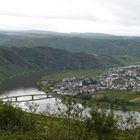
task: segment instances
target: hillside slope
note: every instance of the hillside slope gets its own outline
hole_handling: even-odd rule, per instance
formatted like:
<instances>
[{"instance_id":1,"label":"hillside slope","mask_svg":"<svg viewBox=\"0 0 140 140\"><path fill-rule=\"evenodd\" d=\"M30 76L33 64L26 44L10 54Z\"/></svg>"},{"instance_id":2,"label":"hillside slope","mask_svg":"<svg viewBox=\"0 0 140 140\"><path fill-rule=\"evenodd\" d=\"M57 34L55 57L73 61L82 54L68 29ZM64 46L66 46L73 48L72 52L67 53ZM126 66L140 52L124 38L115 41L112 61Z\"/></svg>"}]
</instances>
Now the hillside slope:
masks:
<instances>
[{"instance_id":1,"label":"hillside slope","mask_svg":"<svg viewBox=\"0 0 140 140\"><path fill-rule=\"evenodd\" d=\"M40 71L42 70L54 72L61 71L76 70L80 70L80 69L84 70L91 69L104 69L109 67L122 65L123 63L117 59L109 56L103 55L94 55L83 53L74 53L68 52L64 50L51 48L45 47L29 47L31 48L23 47L19 48L15 47L7 48L9 47L0 47L0 78L2 79L3 76L11 76L31 71Z\"/></svg>"}]
</instances>

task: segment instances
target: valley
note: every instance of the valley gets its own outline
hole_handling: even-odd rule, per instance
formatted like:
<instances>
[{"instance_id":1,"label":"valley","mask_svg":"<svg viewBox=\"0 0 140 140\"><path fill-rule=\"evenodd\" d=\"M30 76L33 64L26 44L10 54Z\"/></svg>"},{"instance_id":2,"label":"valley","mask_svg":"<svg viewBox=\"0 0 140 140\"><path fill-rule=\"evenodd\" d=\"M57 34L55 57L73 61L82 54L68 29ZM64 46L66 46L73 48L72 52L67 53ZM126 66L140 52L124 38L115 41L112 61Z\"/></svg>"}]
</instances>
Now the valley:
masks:
<instances>
[{"instance_id":1,"label":"valley","mask_svg":"<svg viewBox=\"0 0 140 140\"><path fill-rule=\"evenodd\" d=\"M138 37L127 37L115 36L104 34L65 34L49 32L38 32L34 31L30 32L20 32L1 32L0 39L0 44L6 47L0 47L0 74L1 90L5 89L7 81L12 81L12 79L20 79L20 77L28 77L28 75L31 79L35 79L34 84L36 83L40 86L43 82L49 84L46 80L54 81L50 84L58 87L58 91L63 93L62 89L70 83L74 82L77 89L71 87L70 92L78 98L91 98L93 95L95 98L93 102L97 100L103 104L104 104L104 98L107 98L104 106L107 106L108 104L112 104L112 98L108 97L108 92L117 93L113 90L126 90L126 94L127 94L128 87L132 87L134 93L139 91L136 88L138 84L134 78L138 78L135 71L135 77L126 75L122 76L119 71L122 71L124 66L136 64L137 66L140 62L140 59L138 55L129 54L131 55L127 56L126 54L122 54L116 50L112 50L113 45L118 44L120 48L123 44L127 45L127 41L138 43L139 39ZM124 102L139 101L139 95L133 96L136 98L131 98L131 101L127 100L127 98L122 98L117 95L112 94L114 99L120 98L118 102L125 100ZM87 87L83 85L78 90L78 86L80 82L80 77L82 82L85 81L96 81L96 84L92 84ZM111 90L101 96L98 96L98 92L102 93L102 90L107 90ZM120 82L119 78L123 78L125 84L119 84L113 82L115 81ZM61 81L63 79L64 82L66 78L69 82L65 86L61 86L65 83ZM70 80L73 76L78 83ZM134 107L130 107L131 109L128 108L128 110L138 110ZM107 49L105 51L101 52L102 47L105 47ZM11 38L15 44L5 44L11 42ZM93 52L89 49L89 42ZM89 91L93 91L91 95L88 95ZM81 90L85 92L80 96ZM108 46L107 48L106 45L111 46L108 51ZM129 82L129 79L133 79L134 81ZM21 85L25 85L24 84L20 81L16 83L22 83ZM76 50L79 46L81 50ZM70 42L71 46L69 48L68 46ZM130 68L129 71L133 70L133 68ZM56 80L60 83L57 85ZM115 55L111 52L115 51ZM68 88L68 91L63 91L70 93ZM52 43L52 42L57 44L57 48L55 44ZM97 52L96 47L99 47ZM118 75L118 78L113 76ZM45 87L44 83L45 90L49 89ZM125 92L122 91L122 94L125 94ZM45 44L39 44L39 42L43 43ZM30 85L31 81L27 84ZM61 43L61 49L59 47ZM36 78L31 78L32 77L38 77ZM42 77L41 81L39 79ZM86 47L83 45L86 44ZM129 47L126 48L129 50ZM25 81L24 78L22 81ZM56 89L52 87L52 89ZM118 105L118 107L122 105ZM84 48L85 50L81 49ZM119 50L122 51L122 49Z\"/></svg>"},{"instance_id":2,"label":"valley","mask_svg":"<svg viewBox=\"0 0 140 140\"><path fill-rule=\"evenodd\" d=\"M135 41L139 38L119 37L103 34L67 34L49 33L47 36L46 33L37 33L35 32L31 33L21 32L9 33L5 32L0 34L0 89L1 93L0 97L35 94L50 93L56 97L54 98L28 103L18 103L16 107L15 104L5 103L1 102L0 105L0 115L2 122L0 126L0 132L5 130L0 138L18 138L27 139L27 137L33 138L54 139L54 134L55 132L60 139L66 138L67 140L70 135L74 139L84 139L90 129L91 134L96 135L97 140L104 132L108 127L109 133L105 134L104 138L112 138L113 137L109 134L114 132L117 139L121 140L123 134L124 139L132 135L135 140L134 134L135 132L136 139L139 135L139 118L140 104L139 99L140 95L139 90L139 67L140 59L137 47L135 55L130 52L130 48L122 53L121 47L133 41L138 45ZM85 109L89 109L88 114L90 113L91 118L81 115ZM93 139L93 135L88 134L89 139ZM133 129L129 129L129 134L127 131L130 125ZM7 126L7 119L11 124ZM125 123L127 125L124 130L119 128L124 128ZM79 136L75 135L75 132L79 133ZM91 129L91 124L95 127ZM58 112L60 114L51 114ZM98 130L103 130L103 132L99 132ZM106 46L106 50L102 49ZM32 127L29 131L28 127ZM117 46L115 50L114 45ZM137 67L132 66L136 64ZM54 133L50 130L52 129Z\"/></svg>"},{"instance_id":3,"label":"valley","mask_svg":"<svg viewBox=\"0 0 140 140\"><path fill-rule=\"evenodd\" d=\"M140 7L140 0L134 0L67 0L0 0L0 140L140 140Z\"/></svg>"}]
</instances>

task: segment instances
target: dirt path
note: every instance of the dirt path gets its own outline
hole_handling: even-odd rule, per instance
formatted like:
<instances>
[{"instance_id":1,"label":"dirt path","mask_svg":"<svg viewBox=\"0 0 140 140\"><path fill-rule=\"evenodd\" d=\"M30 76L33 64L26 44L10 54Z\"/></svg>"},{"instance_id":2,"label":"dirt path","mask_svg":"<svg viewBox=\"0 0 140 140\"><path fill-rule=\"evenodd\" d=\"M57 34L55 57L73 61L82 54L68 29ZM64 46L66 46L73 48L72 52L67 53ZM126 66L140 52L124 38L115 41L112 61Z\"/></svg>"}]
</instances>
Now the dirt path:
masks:
<instances>
[{"instance_id":1,"label":"dirt path","mask_svg":"<svg viewBox=\"0 0 140 140\"><path fill-rule=\"evenodd\" d=\"M136 97L138 98L135 98L129 101L134 102L140 102L140 97Z\"/></svg>"}]
</instances>

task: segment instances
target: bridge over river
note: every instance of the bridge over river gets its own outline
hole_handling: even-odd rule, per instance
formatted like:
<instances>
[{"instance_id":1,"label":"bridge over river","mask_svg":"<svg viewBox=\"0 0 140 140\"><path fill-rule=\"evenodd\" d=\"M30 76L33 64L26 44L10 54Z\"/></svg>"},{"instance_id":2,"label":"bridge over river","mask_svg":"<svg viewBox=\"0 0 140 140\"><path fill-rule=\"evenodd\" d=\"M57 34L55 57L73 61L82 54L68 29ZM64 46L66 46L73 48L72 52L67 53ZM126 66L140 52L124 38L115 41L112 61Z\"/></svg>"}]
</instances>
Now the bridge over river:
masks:
<instances>
[{"instance_id":1,"label":"bridge over river","mask_svg":"<svg viewBox=\"0 0 140 140\"><path fill-rule=\"evenodd\" d=\"M46 111L46 106L49 107L50 107L50 111L51 113L55 113L58 112L58 101L59 103L61 102L60 100L56 100L57 95L55 95L51 93L44 93L44 92L34 88L30 88L26 89L21 89L13 90L4 93L0 95L0 100L3 100L5 102L9 100L11 100L19 105L22 109L26 111L27 107L24 102L33 101L39 105L39 107L37 111L37 113L44 112ZM113 112L118 116L122 116L124 119L130 116L131 115L136 118L137 121L140 125L140 112L132 111L126 111L124 112L122 111L117 110ZM59 104L59 108L64 106L63 105L63 104Z\"/></svg>"},{"instance_id":2,"label":"bridge over river","mask_svg":"<svg viewBox=\"0 0 140 140\"><path fill-rule=\"evenodd\" d=\"M43 93L45 94L36 94L24 95L10 96L0 98L1 101L5 102L9 101L14 102L25 102L32 101L41 100L49 98L54 98L54 96L52 96L52 95L48 93Z\"/></svg>"}]
</instances>

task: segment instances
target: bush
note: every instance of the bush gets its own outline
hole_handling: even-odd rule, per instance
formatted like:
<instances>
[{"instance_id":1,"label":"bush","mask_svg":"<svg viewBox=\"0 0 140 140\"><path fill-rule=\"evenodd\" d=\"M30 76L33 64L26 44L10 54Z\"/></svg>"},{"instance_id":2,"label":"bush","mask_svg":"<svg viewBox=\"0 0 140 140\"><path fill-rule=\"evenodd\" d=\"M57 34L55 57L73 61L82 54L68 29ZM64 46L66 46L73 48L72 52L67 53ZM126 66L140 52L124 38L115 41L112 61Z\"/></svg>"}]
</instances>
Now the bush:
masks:
<instances>
[{"instance_id":1,"label":"bush","mask_svg":"<svg viewBox=\"0 0 140 140\"><path fill-rule=\"evenodd\" d=\"M26 131L31 130L33 127L34 122L33 121L30 116L31 115L26 113L24 112L23 112L21 108L12 106L13 105L9 102L5 103L0 103L0 127L3 131L4 128L4 130L17 131L17 130Z\"/></svg>"}]
</instances>

